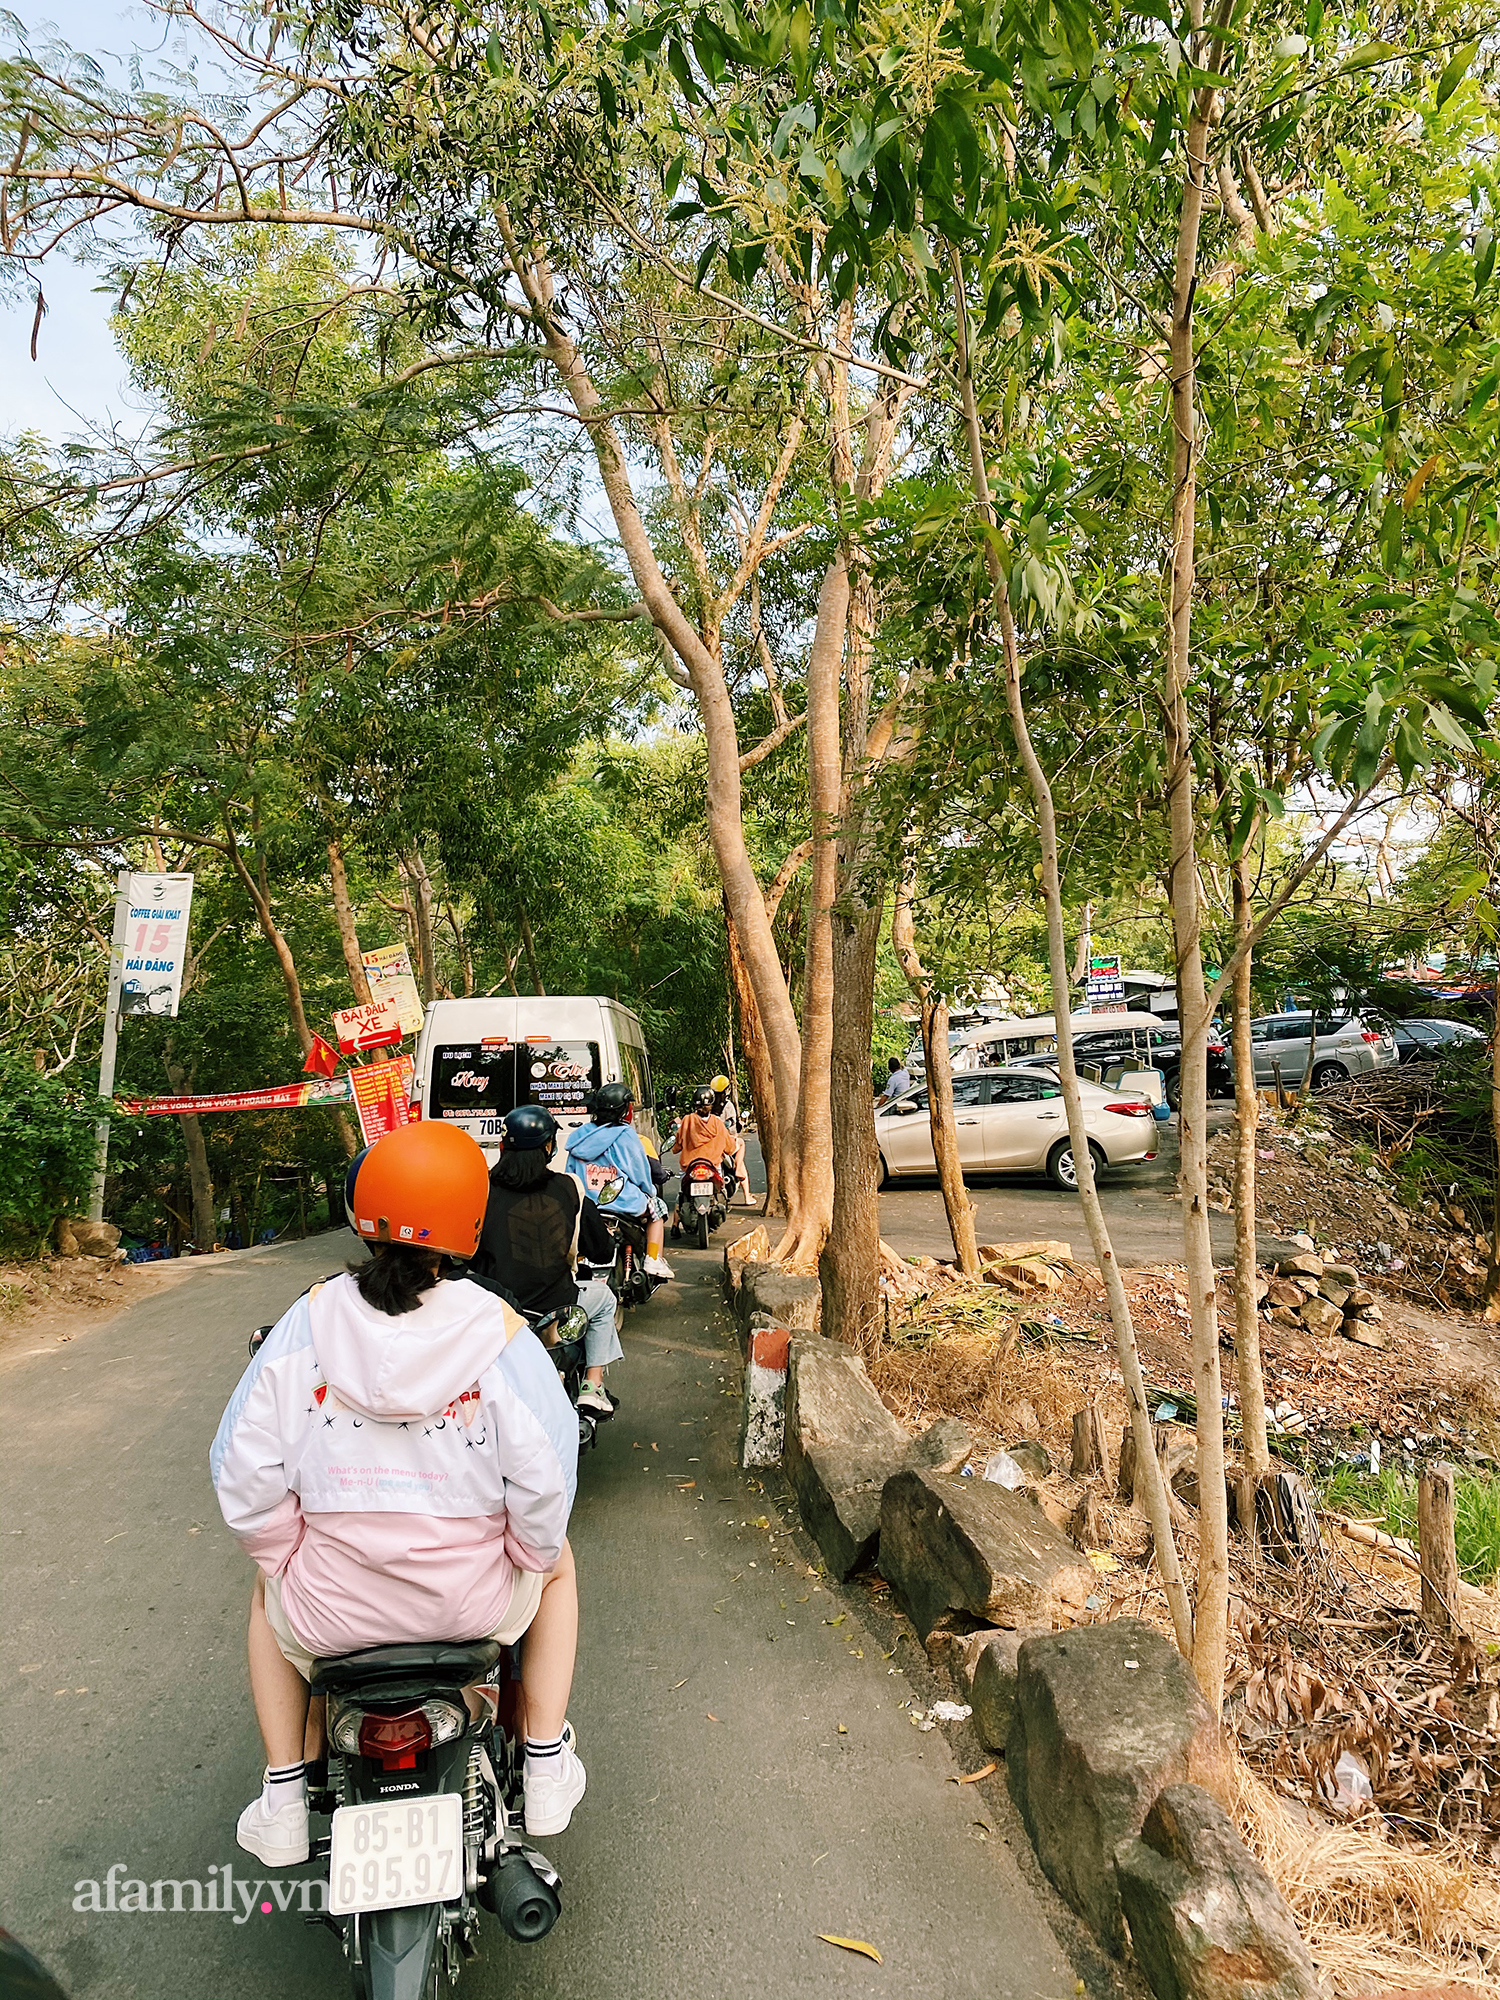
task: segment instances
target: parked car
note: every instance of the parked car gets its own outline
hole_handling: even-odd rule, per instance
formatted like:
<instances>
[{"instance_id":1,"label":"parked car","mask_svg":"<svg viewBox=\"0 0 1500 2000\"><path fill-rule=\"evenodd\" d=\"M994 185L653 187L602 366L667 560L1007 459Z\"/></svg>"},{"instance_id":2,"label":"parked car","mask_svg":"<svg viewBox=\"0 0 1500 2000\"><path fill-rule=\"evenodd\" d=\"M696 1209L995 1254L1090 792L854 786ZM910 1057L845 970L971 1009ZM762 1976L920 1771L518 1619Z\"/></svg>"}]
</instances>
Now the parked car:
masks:
<instances>
[{"instance_id":1,"label":"parked car","mask_svg":"<svg viewBox=\"0 0 1500 2000\"><path fill-rule=\"evenodd\" d=\"M1167 1107L1175 1112L1180 1104L1181 1032L1174 1020L1144 1032L1144 1038L1140 1031L1074 1031L1075 1063L1108 1069L1122 1063L1154 1067L1162 1072ZM1207 1078L1209 1099L1234 1096L1234 1081L1231 1055L1218 1025L1210 1026L1207 1056ZM1015 1066L1046 1069L1055 1073L1057 1058L1055 1053L1016 1058ZM1141 1051L1143 1039L1147 1045L1144 1055Z\"/></svg>"},{"instance_id":2,"label":"parked car","mask_svg":"<svg viewBox=\"0 0 1500 2000\"><path fill-rule=\"evenodd\" d=\"M1399 1061L1394 1025L1382 1015L1317 1015L1315 1036L1313 1013L1301 1011L1258 1018L1250 1024L1257 1085L1275 1085L1278 1069L1283 1087L1300 1087L1312 1054L1311 1086L1315 1089L1326 1088L1394 1064Z\"/></svg>"},{"instance_id":3,"label":"parked car","mask_svg":"<svg viewBox=\"0 0 1500 2000\"><path fill-rule=\"evenodd\" d=\"M1078 1184L1059 1081L1045 1070L1011 1067L961 1073L953 1077L954 1106L961 1166L968 1172L1046 1172L1055 1185L1069 1190ZM1155 1158L1156 1125L1151 1104L1128 1093L1081 1081L1089 1142L1097 1168ZM927 1087L920 1084L875 1113L882 1186L902 1177L936 1172Z\"/></svg>"},{"instance_id":4,"label":"parked car","mask_svg":"<svg viewBox=\"0 0 1500 2000\"><path fill-rule=\"evenodd\" d=\"M1400 1019L1393 1023L1399 1062L1434 1061L1455 1050L1469 1050L1484 1046L1487 1038L1483 1031L1466 1022L1422 1018Z\"/></svg>"}]
</instances>

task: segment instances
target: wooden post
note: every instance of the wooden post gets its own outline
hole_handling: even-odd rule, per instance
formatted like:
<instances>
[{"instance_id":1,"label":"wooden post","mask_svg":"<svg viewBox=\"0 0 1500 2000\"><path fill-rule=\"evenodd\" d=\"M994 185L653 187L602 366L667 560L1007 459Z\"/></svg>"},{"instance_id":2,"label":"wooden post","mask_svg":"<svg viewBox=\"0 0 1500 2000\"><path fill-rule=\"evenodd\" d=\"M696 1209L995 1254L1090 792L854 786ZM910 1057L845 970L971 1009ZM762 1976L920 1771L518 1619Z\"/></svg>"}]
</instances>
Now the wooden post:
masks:
<instances>
[{"instance_id":1,"label":"wooden post","mask_svg":"<svg viewBox=\"0 0 1500 2000\"><path fill-rule=\"evenodd\" d=\"M1134 1506L1136 1498L1136 1452L1133 1428L1127 1423L1122 1432L1121 1447L1118 1463L1117 1496L1125 1504Z\"/></svg>"},{"instance_id":2,"label":"wooden post","mask_svg":"<svg viewBox=\"0 0 1500 2000\"><path fill-rule=\"evenodd\" d=\"M1107 1467L1107 1448L1102 1417L1097 1396L1090 1396L1083 1408L1074 1413L1072 1420L1072 1445L1071 1474L1076 1479L1085 1480L1104 1473Z\"/></svg>"},{"instance_id":3,"label":"wooden post","mask_svg":"<svg viewBox=\"0 0 1500 2000\"><path fill-rule=\"evenodd\" d=\"M1418 1532L1421 1573L1421 1608L1424 1624L1432 1631L1447 1631L1456 1627L1459 1578L1455 1538L1455 1469L1451 1463L1435 1460L1424 1469L1418 1482Z\"/></svg>"}]
</instances>

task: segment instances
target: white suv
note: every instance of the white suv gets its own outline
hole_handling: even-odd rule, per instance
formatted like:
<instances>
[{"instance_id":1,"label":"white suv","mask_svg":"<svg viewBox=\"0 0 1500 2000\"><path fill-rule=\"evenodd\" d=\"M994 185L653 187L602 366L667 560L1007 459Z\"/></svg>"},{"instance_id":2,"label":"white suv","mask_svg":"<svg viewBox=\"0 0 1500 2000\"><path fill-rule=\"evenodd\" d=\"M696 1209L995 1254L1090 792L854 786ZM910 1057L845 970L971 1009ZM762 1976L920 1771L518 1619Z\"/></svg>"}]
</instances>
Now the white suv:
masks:
<instances>
[{"instance_id":1,"label":"white suv","mask_svg":"<svg viewBox=\"0 0 1500 2000\"><path fill-rule=\"evenodd\" d=\"M1312 1088L1322 1089L1345 1082L1354 1076L1397 1064L1399 1057L1394 1029L1388 1021L1377 1015L1317 1015L1315 1039L1312 1032L1314 1016L1308 1011L1262 1017L1251 1022L1251 1033L1256 1084L1275 1085L1278 1065L1282 1086L1300 1088L1307 1066L1312 1041Z\"/></svg>"}]
</instances>

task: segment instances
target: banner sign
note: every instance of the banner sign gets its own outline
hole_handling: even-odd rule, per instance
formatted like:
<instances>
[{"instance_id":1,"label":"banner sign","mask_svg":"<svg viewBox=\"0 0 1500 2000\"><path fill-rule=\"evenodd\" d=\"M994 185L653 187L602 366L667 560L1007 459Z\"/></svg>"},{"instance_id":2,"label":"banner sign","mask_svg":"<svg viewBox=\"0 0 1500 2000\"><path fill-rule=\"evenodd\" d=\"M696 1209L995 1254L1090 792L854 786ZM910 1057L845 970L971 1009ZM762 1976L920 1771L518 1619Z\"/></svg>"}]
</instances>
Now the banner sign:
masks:
<instances>
[{"instance_id":1,"label":"banner sign","mask_svg":"<svg viewBox=\"0 0 1500 2000\"><path fill-rule=\"evenodd\" d=\"M352 1084L357 1113L366 1145L409 1122L408 1103L414 1068L411 1055L403 1055L394 1061L363 1066L346 1073Z\"/></svg>"},{"instance_id":2,"label":"banner sign","mask_svg":"<svg viewBox=\"0 0 1500 2000\"><path fill-rule=\"evenodd\" d=\"M361 953L373 1000L378 1000L391 996L396 997L403 1037L421 1033L424 1017L423 1008L406 945L395 945Z\"/></svg>"},{"instance_id":3,"label":"banner sign","mask_svg":"<svg viewBox=\"0 0 1500 2000\"><path fill-rule=\"evenodd\" d=\"M348 1073L331 1079L314 1078L287 1085L258 1090L200 1095L178 1095L120 1100L127 1114L150 1116L300 1108L347 1102L351 1094Z\"/></svg>"},{"instance_id":4,"label":"banner sign","mask_svg":"<svg viewBox=\"0 0 1500 2000\"><path fill-rule=\"evenodd\" d=\"M177 1017L187 947L193 876L189 874L130 874L123 891L125 912L119 1014Z\"/></svg>"},{"instance_id":5,"label":"banner sign","mask_svg":"<svg viewBox=\"0 0 1500 2000\"><path fill-rule=\"evenodd\" d=\"M1090 1011L1121 1011L1125 998L1120 955L1090 955L1087 983L1087 994Z\"/></svg>"},{"instance_id":6,"label":"banner sign","mask_svg":"<svg viewBox=\"0 0 1500 2000\"><path fill-rule=\"evenodd\" d=\"M346 1054L370 1050L402 1041L403 1037L398 998L393 994L347 1009L334 1011L333 1019L340 1051Z\"/></svg>"}]
</instances>

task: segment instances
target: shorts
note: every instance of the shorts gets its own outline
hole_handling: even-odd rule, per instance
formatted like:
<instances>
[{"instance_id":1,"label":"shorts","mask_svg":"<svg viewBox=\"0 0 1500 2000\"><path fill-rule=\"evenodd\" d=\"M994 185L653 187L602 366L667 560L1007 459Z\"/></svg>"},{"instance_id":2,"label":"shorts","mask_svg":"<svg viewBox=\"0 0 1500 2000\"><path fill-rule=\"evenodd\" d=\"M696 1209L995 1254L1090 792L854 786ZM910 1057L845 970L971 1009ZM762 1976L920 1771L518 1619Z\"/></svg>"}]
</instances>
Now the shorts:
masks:
<instances>
[{"instance_id":1,"label":"shorts","mask_svg":"<svg viewBox=\"0 0 1500 2000\"><path fill-rule=\"evenodd\" d=\"M316 1657L295 1636L286 1617L282 1602L281 1579L278 1575L264 1577L264 1602L268 1622L282 1654L306 1682L312 1681ZM524 1634L536 1615L546 1578L543 1574L517 1569L513 1573L511 1600L502 1626L488 1636L503 1644L512 1644Z\"/></svg>"}]
</instances>

